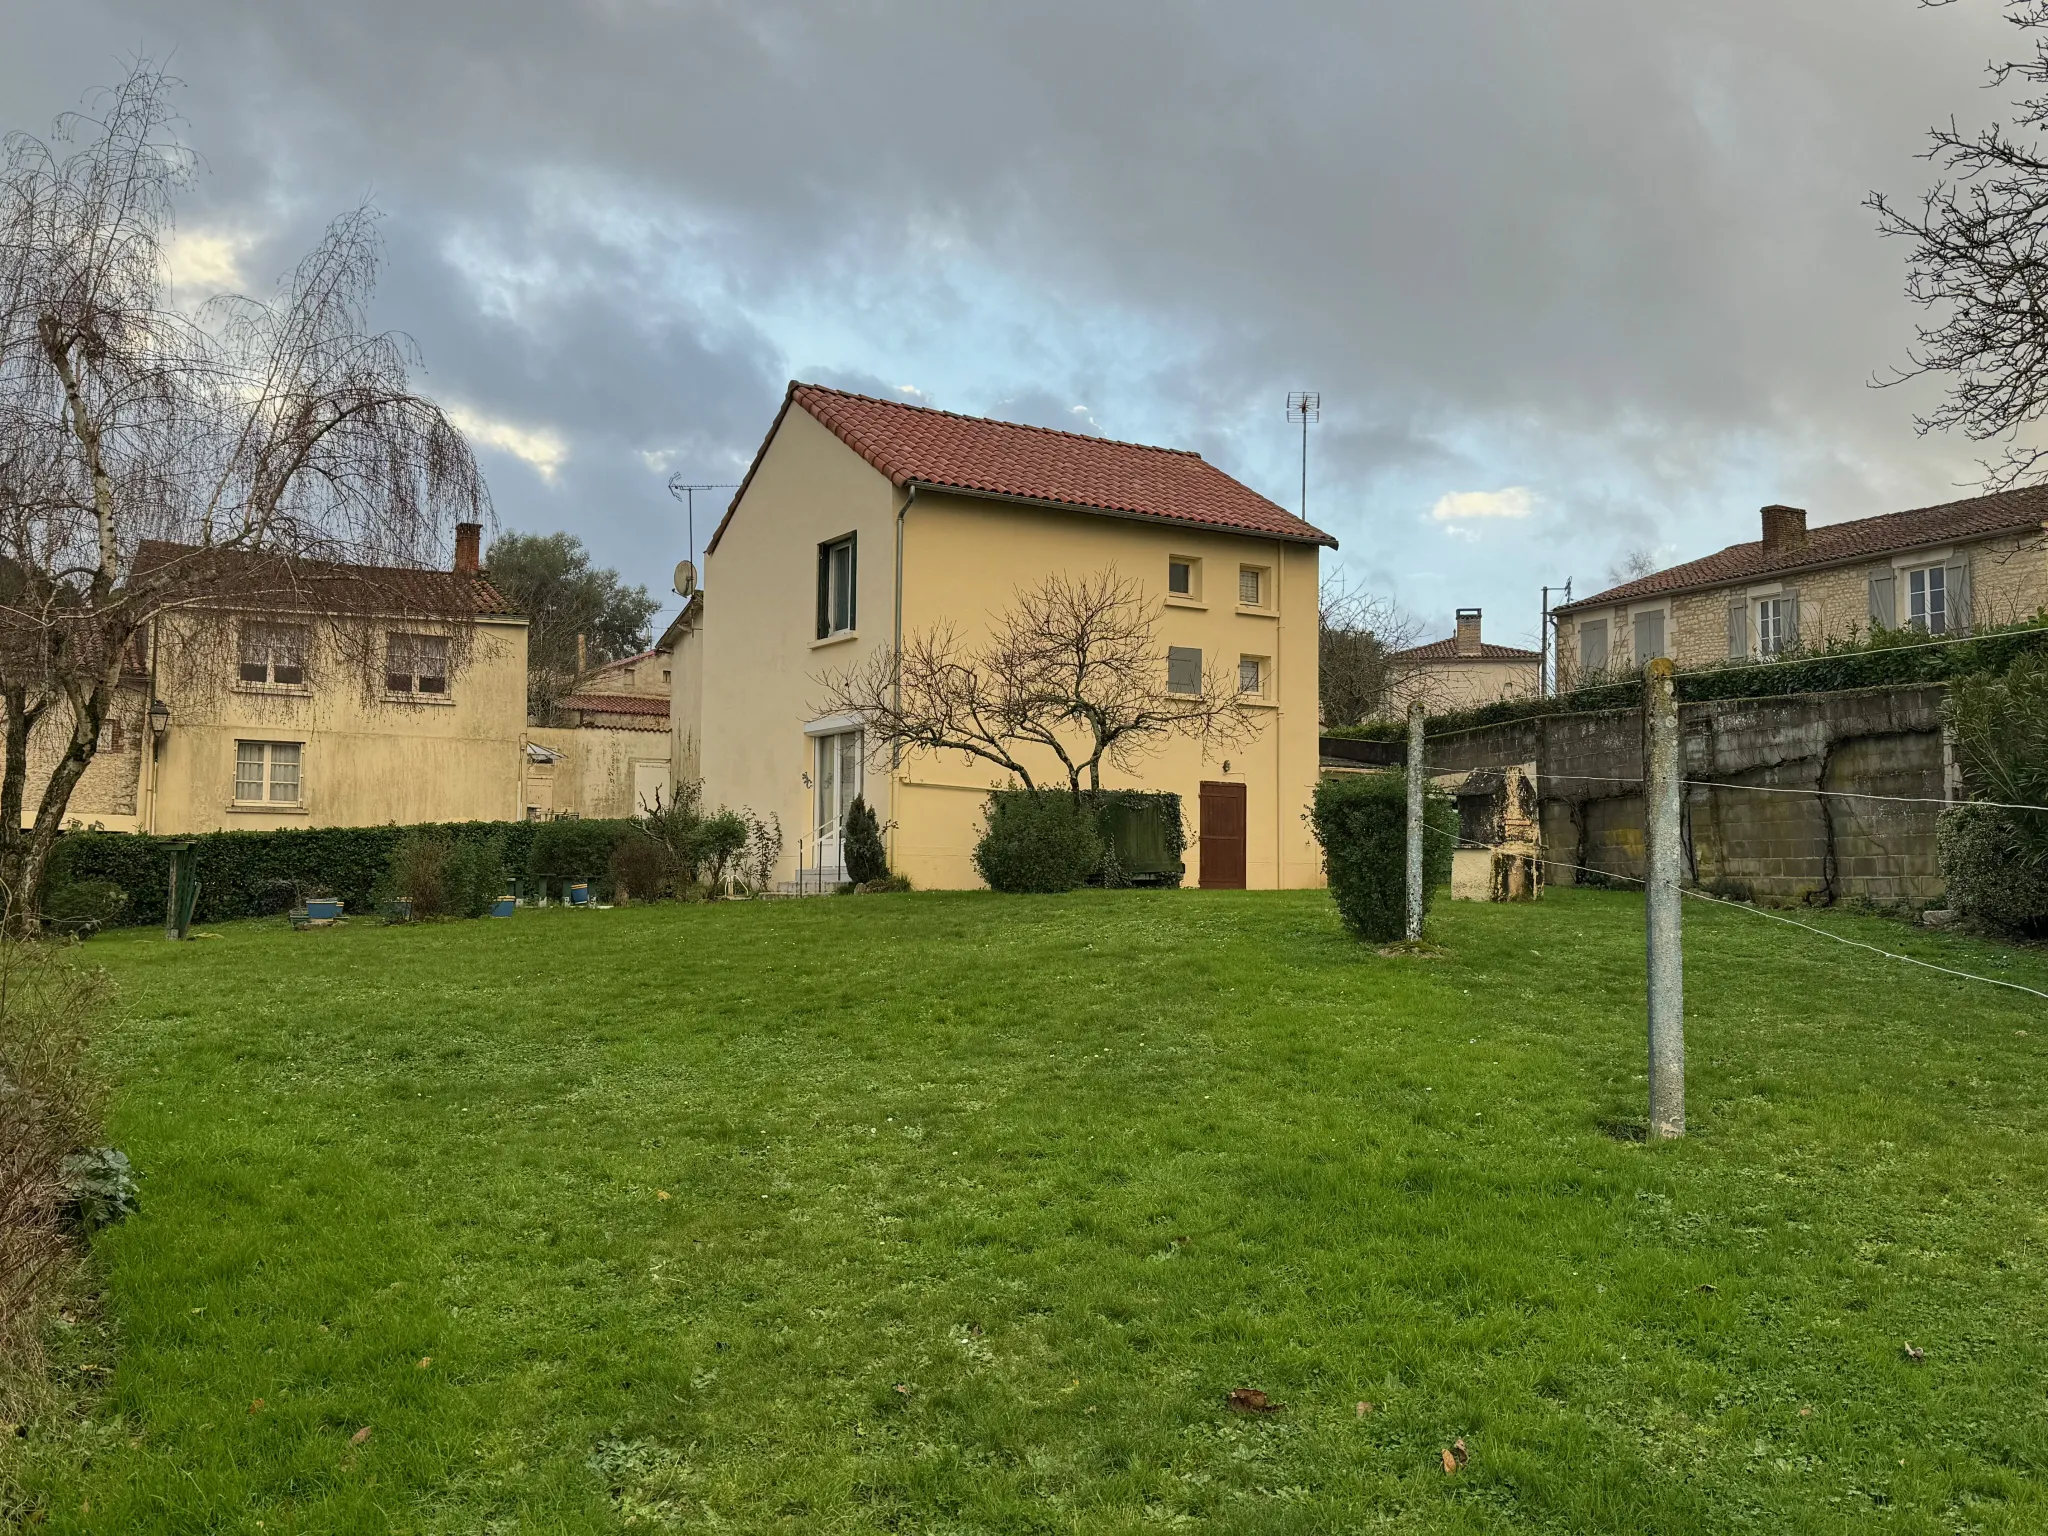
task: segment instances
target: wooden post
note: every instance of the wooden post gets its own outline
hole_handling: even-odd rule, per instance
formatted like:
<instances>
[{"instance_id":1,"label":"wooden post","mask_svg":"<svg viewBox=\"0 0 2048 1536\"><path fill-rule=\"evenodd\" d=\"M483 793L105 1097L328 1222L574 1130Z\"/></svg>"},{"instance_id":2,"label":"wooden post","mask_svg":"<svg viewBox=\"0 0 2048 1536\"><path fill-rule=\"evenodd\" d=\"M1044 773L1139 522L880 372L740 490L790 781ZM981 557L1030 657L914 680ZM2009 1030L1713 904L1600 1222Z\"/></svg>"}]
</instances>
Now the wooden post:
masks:
<instances>
[{"instance_id":1,"label":"wooden post","mask_svg":"<svg viewBox=\"0 0 2048 1536\"><path fill-rule=\"evenodd\" d=\"M1685 1134L1682 943L1680 911L1682 776L1672 661L1662 657L1648 662L1644 673L1643 722L1648 1025L1649 1137L1654 1140L1678 1138Z\"/></svg>"},{"instance_id":2,"label":"wooden post","mask_svg":"<svg viewBox=\"0 0 2048 1536\"><path fill-rule=\"evenodd\" d=\"M1406 914L1405 937L1412 942L1421 940L1423 931L1424 867L1423 837L1424 827L1424 709L1420 700L1410 703L1408 717L1406 864Z\"/></svg>"}]
</instances>

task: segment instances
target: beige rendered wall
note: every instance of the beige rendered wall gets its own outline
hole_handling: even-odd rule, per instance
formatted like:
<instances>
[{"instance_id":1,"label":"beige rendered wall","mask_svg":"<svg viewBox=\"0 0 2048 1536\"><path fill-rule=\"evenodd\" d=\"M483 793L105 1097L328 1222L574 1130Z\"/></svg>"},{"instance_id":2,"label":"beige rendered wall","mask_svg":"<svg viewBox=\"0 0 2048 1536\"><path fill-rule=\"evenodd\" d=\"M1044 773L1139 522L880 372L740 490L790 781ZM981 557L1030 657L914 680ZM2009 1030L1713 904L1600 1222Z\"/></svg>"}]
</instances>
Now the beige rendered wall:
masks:
<instances>
[{"instance_id":1,"label":"beige rendered wall","mask_svg":"<svg viewBox=\"0 0 2048 1536\"><path fill-rule=\"evenodd\" d=\"M622 818L640 814L635 784L652 777L657 764L663 793L670 783L669 762L670 735L668 731L589 726L555 728L533 727L526 730L524 739L559 752L561 761L551 764L533 763L520 754L524 767L523 806L537 808L543 816L570 814L588 818Z\"/></svg>"},{"instance_id":2,"label":"beige rendered wall","mask_svg":"<svg viewBox=\"0 0 2048 1536\"><path fill-rule=\"evenodd\" d=\"M143 764L142 830L165 833L519 818L521 814L521 741L525 727L526 627L521 618L477 623L467 660L455 670L445 702L367 696L360 671L316 640L305 689L259 687L219 678L188 675L199 662L173 663L176 647L165 647L156 689L173 714L154 761ZM237 743L243 740L303 742L302 799L297 807L244 807L233 804ZM410 620L387 626L420 633L438 627ZM232 655L213 664L232 668Z\"/></svg>"},{"instance_id":3,"label":"beige rendered wall","mask_svg":"<svg viewBox=\"0 0 2048 1536\"><path fill-rule=\"evenodd\" d=\"M1261 657L1269 678L1254 739L1232 743L1173 740L1124 771L1105 771L1105 787L1171 790L1181 795L1189 836L1188 883L1196 883L1199 867L1199 789L1205 779L1246 785L1246 878L1249 888L1318 886L1323 880L1319 853L1302 818L1318 775L1317 549L1312 546L1187 529L1155 522L1024 506L983 499L920 493L904 521L905 632L950 620L972 637L1025 590L1053 573L1076 578L1111 568L1138 580L1160 605L1161 674L1167 646L1197 646L1233 680L1241 656ZM899 766L892 862L916 882L941 888L979 885L971 860L986 792L998 779L997 771L950 754L917 754ZM1196 594L1184 600L1166 593L1168 557L1199 561ZM1262 569L1269 601L1257 609L1237 604L1238 575L1244 565ZM1050 753L1025 761L1045 782L1064 783Z\"/></svg>"},{"instance_id":4,"label":"beige rendered wall","mask_svg":"<svg viewBox=\"0 0 2048 1536\"><path fill-rule=\"evenodd\" d=\"M804 725L816 717L823 690L816 678L828 669L851 666L893 643L895 508L902 498L885 478L803 410L792 405L752 477L743 501L706 558L700 660L672 668L679 689L687 689L693 665L702 691L698 710L679 694L672 705L673 728L687 732L696 719L698 761L706 806L744 808L779 819L785 841L780 879L793 879L799 856L815 864L812 800L804 780L813 767ZM822 643L814 636L817 545L857 532L855 633ZM885 824L893 815L886 777L869 769L867 797Z\"/></svg>"},{"instance_id":5,"label":"beige rendered wall","mask_svg":"<svg viewBox=\"0 0 2048 1536\"><path fill-rule=\"evenodd\" d=\"M1869 583L1872 577L1894 570L1894 557L1889 554L1861 562L1820 570L1785 573L1780 577L1558 616L1559 652L1567 679L1576 675L1579 660L1578 625L1587 619L1608 619L1611 668L1632 671L1633 617L1637 612L1666 609L1667 649L1681 666L1707 665L1728 660L1728 609L1733 596L1781 586L1798 589L1801 643L1814 647L1869 632ZM2048 540L2035 536L1956 544L1914 555L1932 564L1946 549L1949 562L1967 558L1971 568L1971 617L1974 625L2003 624L2026 618L2048 606Z\"/></svg>"},{"instance_id":6,"label":"beige rendered wall","mask_svg":"<svg viewBox=\"0 0 2048 1536\"><path fill-rule=\"evenodd\" d=\"M675 782L686 783L701 780L703 772L700 748L701 739L704 626L701 610L697 619L677 636L670 660L671 689L670 702L671 758Z\"/></svg>"},{"instance_id":7,"label":"beige rendered wall","mask_svg":"<svg viewBox=\"0 0 2048 1536\"><path fill-rule=\"evenodd\" d=\"M1391 692L1395 715L1404 714L1411 699L1419 698L1430 712L1440 712L1466 708L1505 699L1535 696L1540 690L1539 663L1534 662L1474 659L1434 660L1397 667Z\"/></svg>"}]
</instances>

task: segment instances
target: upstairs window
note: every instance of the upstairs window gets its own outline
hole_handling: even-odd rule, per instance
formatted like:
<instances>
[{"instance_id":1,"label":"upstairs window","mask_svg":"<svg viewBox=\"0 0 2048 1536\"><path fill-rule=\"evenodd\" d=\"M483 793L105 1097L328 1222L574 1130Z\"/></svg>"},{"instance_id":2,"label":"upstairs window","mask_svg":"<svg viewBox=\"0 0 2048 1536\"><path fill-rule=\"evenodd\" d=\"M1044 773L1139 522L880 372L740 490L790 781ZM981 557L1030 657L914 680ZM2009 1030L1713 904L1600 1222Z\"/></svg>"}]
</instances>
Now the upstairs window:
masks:
<instances>
[{"instance_id":1,"label":"upstairs window","mask_svg":"<svg viewBox=\"0 0 2048 1536\"><path fill-rule=\"evenodd\" d=\"M1240 658L1238 683L1240 692L1247 695L1260 695L1264 693L1265 669L1262 658L1245 656Z\"/></svg>"},{"instance_id":2,"label":"upstairs window","mask_svg":"<svg viewBox=\"0 0 2048 1536\"><path fill-rule=\"evenodd\" d=\"M857 534L848 536L818 545L817 596L817 638L822 639L856 630Z\"/></svg>"},{"instance_id":3,"label":"upstairs window","mask_svg":"<svg viewBox=\"0 0 2048 1536\"><path fill-rule=\"evenodd\" d=\"M1789 617L1787 600L1780 598L1766 598L1756 603L1756 624L1759 653L1764 658L1775 657L1785 650L1789 641L1787 621Z\"/></svg>"},{"instance_id":4,"label":"upstairs window","mask_svg":"<svg viewBox=\"0 0 2048 1536\"><path fill-rule=\"evenodd\" d=\"M1240 569L1238 602L1244 606L1261 606L1263 601L1263 573L1259 568L1244 567Z\"/></svg>"},{"instance_id":5,"label":"upstairs window","mask_svg":"<svg viewBox=\"0 0 2048 1536\"><path fill-rule=\"evenodd\" d=\"M1167 654L1167 688L1170 693L1198 696L1202 691L1203 652L1198 648L1170 647Z\"/></svg>"},{"instance_id":6,"label":"upstairs window","mask_svg":"<svg viewBox=\"0 0 2048 1536\"><path fill-rule=\"evenodd\" d=\"M1907 572L1908 625L1931 635L1945 634L1949 628L1947 573L1943 566L1937 565Z\"/></svg>"},{"instance_id":7,"label":"upstairs window","mask_svg":"<svg viewBox=\"0 0 2048 1536\"><path fill-rule=\"evenodd\" d=\"M1170 560L1168 570L1168 589L1171 594L1185 596L1192 595L1192 569L1189 562L1180 560Z\"/></svg>"},{"instance_id":8,"label":"upstairs window","mask_svg":"<svg viewBox=\"0 0 2048 1536\"><path fill-rule=\"evenodd\" d=\"M392 633L387 638L386 688L389 693L413 696L445 697L448 691L448 641L445 636Z\"/></svg>"},{"instance_id":9,"label":"upstairs window","mask_svg":"<svg viewBox=\"0 0 2048 1536\"><path fill-rule=\"evenodd\" d=\"M253 623L242 624L239 639L239 678L242 683L254 685L304 686L309 633L305 626Z\"/></svg>"}]
</instances>

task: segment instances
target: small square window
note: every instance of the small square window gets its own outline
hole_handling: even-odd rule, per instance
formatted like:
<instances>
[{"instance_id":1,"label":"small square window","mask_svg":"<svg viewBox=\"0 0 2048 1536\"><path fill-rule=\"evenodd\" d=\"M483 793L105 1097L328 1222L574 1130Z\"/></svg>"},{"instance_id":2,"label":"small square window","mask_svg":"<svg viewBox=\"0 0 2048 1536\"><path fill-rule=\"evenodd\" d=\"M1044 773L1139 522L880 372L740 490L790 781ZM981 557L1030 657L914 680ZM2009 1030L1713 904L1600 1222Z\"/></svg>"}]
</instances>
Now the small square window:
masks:
<instances>
[{"instance_id":1,"label":"small square window","mask_svg":"<svg viewBox=\"0 0 2048 1536\"><path fill-rule=\"evenodd\" d=\"M1262 572L1259 568L1245 567L1240 569L1239 604L1247 606L1258 606L1262 604Z\"/></svg>"},{"instance_id":2,"label":"small square window","mask_svg":"<svg viewBox=\"0 0 2048 1536\"><path fill-rule=\"evenodd\" d=\"M1192 596L1192 566L1190 562L1182 560L1170 560L1168 570L1168 589L1170 594L1182 596Z\"/></svg>"},{"instance_id":3,"label":"small square window","mask_svg":"<svg viewBox=\"0 0 2048 1536\"><path fill-rule=\"evenodd\" d=\"M254 623L246 623L241 626L239 645L239 680L250 684L298 687L304 685L309 633L307 626Z\"/></svg>"},{"instance_id":4,"label":"small square window","mask_svg":"<svg viewBox=\"0 0 2048 1536\"><path fill-rule=\"evenodd\" d=\"M1264 692L1264 669L1262 659L1254 657L1241 657L1239 664L1239 692L1255 696Z\"/></svg>"},{"instance_id":5,"label":"small square window","mask_svg":"<svg viewBox=\"0 0 2048 1536\"><path fill-rule=\"evenodd\" d=\"M396 694L444 696L448 693L448 641L446 636L393 633L387 636L386 691Z\"/></svg>"},{"instance_id":6,"label":"small square window","mask_svg":"<svg viewBox=\"0 0 2048 1536\"><path fill-rule=\"evenodd\" d=\"M1167 656L1167 688L1171 694L1199 695L1202 691L1203 652L1198 648L1170 647Z\"/></svg>"}]
</instances>

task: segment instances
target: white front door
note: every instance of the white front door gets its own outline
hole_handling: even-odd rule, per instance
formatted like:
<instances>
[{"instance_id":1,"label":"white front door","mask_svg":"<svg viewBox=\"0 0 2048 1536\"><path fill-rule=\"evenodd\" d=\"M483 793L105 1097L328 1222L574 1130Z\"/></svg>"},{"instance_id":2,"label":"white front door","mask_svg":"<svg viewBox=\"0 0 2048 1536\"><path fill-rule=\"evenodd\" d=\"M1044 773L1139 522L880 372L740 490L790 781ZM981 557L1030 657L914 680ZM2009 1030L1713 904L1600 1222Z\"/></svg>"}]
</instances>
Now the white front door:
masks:
<instances>
[{"instance_id":1,"label":"white front door","mask_svg":"<svg viewBox=\"0 0 2048 1536\"><path fill-rule=\"evenodd\" d=\"M815 842L818 868L837 871L843 864L842 835L846 810L861 792L862 757L860 732L856 730L816 737L815 803Z\"/></svg>"}]
</instances>

